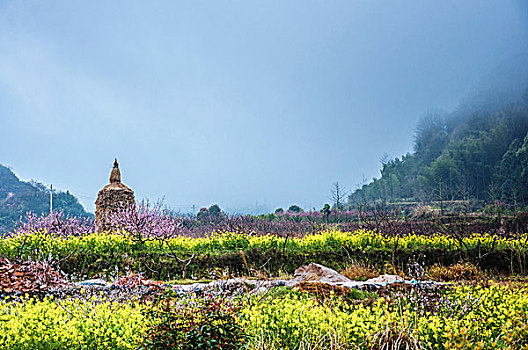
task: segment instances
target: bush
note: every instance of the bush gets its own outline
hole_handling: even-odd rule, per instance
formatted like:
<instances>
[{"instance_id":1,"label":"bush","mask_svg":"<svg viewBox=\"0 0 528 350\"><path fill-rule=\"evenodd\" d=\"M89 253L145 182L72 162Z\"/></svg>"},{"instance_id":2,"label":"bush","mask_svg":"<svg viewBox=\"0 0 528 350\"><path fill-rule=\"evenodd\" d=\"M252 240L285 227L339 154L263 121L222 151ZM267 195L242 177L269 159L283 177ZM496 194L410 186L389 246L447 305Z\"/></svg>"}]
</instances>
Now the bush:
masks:
<instances>
[{"instance_id":1,"label":"bush","mask_svg":"<svg viewBox=\"0 0 528 350\"><path fill-rule=\"evenodd\" d=\"M146 350L155 349L182 349L186 350L197 349L220 349L233 350L242 348L246 340L246 336L242 327L238 322L237 316L241 308L230 300L210 295L206 295L202 297L179 297L171 290L166 290L156 301L154 306L148 313L152 323L148 329L142 349Z\"/></svg>"}]
</instances>

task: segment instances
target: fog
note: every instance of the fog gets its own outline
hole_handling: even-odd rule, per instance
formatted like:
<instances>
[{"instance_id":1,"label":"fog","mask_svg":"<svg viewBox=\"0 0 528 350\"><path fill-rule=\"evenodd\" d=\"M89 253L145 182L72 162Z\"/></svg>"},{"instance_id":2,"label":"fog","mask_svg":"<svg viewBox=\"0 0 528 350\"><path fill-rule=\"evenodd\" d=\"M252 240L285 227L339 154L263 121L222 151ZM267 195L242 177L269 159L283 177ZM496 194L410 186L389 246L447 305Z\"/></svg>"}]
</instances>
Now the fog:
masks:
<instances>
[{"instance_id":1,"label":"fog","mask_svg":"<svg viewBox=\"0 0 528 350\"><path fill-rule=\"evenodd\" d=\"M422 114L431 107L451 111L473 90L504 63L528 51L528 4L524 1L343 1L292 1L196 2L92 1L81 4L68 1L0 1L0 164L9 165L21 179L34 179L74 193L89 212L94 210L96 192L106 184L115 156L121 164L123 182L135 190L137 198L163 199L170 208L185 211L217 203L228 211L264 211L296 204L307 209L321 207L328 199L332 183L338 181L351 191L364 180L379 176L380 160L385 153L394 158L412 151L414 127Z\"/></svg>"}]
</instances>

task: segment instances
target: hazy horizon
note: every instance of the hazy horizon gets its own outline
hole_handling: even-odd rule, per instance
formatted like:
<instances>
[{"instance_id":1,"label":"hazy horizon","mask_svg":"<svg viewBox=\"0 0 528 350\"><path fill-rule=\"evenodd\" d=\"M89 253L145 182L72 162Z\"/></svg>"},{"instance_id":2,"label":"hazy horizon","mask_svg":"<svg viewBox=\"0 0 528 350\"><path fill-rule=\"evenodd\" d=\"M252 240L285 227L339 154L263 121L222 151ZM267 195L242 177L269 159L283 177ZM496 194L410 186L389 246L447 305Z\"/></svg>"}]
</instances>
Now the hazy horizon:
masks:
<instances>
[{"instance_id":1,"label":"hazy horizon","mask_svg":"<svg viewBox=\"0 0 528 350\"><path fill-rule=\"evenodd\" d=\"M0 141L0 164L9 165L22 180L34 179L74 193L89 212L93 212L96 193L106 184L115 156L119 160L124 182L136 192L136 198L164 199L167 205L185 210L194 204L197 208L214 204L231 211L260 205L269 210L296 204L307 209L327 204L332 182L338 181L351 191L363 180L379 176L380 159L385 153L394 158L411 151L415 124L423 113L433 107L450 111L474 88L504 62L528 51L528 4L524 1L501 1L481 0L418 3L411 1L336 1L331 4L313 1L205 3L162 2L157 6L136 1L106 3L97 1L77 5L67 1L40 2L0 1L0 126L4 134Z\"/></svg>"}]
</instances>

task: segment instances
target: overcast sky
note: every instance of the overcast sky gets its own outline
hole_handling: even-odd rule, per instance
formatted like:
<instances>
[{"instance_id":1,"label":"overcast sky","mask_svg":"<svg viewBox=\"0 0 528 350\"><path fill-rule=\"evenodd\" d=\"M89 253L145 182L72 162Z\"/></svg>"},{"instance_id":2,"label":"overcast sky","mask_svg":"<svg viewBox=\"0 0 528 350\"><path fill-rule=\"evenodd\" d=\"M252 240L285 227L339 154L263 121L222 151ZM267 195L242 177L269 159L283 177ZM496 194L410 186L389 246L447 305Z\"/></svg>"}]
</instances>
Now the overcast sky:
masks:
<instances>
[{"instance_id":1,"label":"overcast sky","mask_svg":"<svg viewBox=\"0 0 528 350\"><path fill-rule=\"evenodd\" d=\"M124 182L136 191L137 198L165 198L166 204L206 206L216 203L229 210L262 204L270 208L297 204L305 208L320 208L327 200L332 183L338 181L351 190L364 178L379 176L379 160L385 152L394 157L412 151L413 129L421 114L432 107L453 110L462 97L497 65L528 48L528 7L525 0L381 1L147 1L0 1L0 163L7 165L22 179L34 179L74 192L88 211L93 211L96 192L107 183L114 157L120 161Z\"/></svg>"}]
</instances>

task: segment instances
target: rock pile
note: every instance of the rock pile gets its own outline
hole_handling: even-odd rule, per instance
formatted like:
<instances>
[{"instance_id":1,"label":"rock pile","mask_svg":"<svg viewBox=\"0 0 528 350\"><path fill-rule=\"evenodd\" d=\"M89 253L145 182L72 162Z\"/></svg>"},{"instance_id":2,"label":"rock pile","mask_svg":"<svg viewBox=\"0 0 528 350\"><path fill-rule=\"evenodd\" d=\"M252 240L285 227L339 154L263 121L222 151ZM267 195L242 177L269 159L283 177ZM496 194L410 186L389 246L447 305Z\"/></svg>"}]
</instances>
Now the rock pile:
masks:
<instances>
[{"instance_id":1,"label":"rock pile","mask_svg":"<svg viewBox=\"0 0 528 350\"><path fill-rule=\"evenodd\" d=\"M295 270L293 278L289 281L285 281L285 284L292 287L297 286L302 283L305 290L312 288L321 288L320 284L324 284L328 285L326 289L331 290L331 286L360 289L372 291L382 287L401 284L414 285L419 285L428 288L433 288L446 284L433 281L418 281L414 279L406 280L399 276L395 275L383 275L363 281L353 281L344 276L332 269L316 263L310 263ZM317 283L310 287L309 283ZM335 289L334 292L339 292L339 289Z\"/></svg>"},{"instance_id":2,"label":"rock pile","mask_svg":"<svg viewBox=\"0 0 528 350\"><path fill-rule=\"evenodd\" d=\"M25 293L46 292L53 288L60 288L66 286L67 282L62 278L61 274L54 270L49 264L42 262L29 261L18 263L14 263L4 258L0 258L0 292L5 293Z\"/></svg>"},{"instance_id":3,"label":"rock pile","mask_svg":"<svg viewBox=\"0 0 528 350\"><path fill-rule=\"evenodd\" d=\"M351 280L332 269L316 263L310 263L295 270L293 278L289 282L288 280L288 285L294 285L300 282L315 281L323 283L335 284L353 282Z\"/></svg>"}]
</instances>

